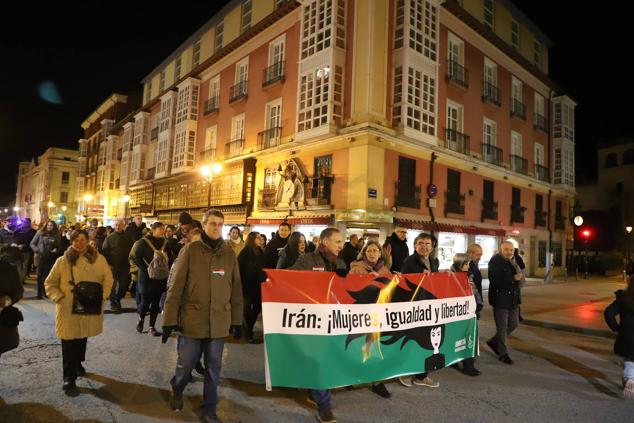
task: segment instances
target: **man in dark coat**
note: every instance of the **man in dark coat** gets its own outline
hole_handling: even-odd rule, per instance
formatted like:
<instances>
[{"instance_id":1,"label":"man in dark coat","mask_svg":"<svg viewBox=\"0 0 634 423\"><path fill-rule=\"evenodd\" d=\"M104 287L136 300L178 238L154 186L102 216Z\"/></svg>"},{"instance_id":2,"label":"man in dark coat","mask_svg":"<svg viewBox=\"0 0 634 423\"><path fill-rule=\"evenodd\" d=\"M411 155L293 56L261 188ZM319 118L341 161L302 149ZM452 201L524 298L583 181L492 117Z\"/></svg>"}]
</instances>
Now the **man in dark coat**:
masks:
<instances>
[{"instance_id":1,"label":"man in dark coat","mask_svg":"<svg viewBox=\"0 0 634 423\"><path fill-rule=\"evenodd\" d=\"M115 282L112 287L110 295L111 310L118 314L121 310L121 300L125 295L130 283L130 273L129 254L135 241L124 231L125 227L125 222L121 217L115 221L114 232L109 235L105 240L102 248L102 252L112 269Z\"/></svg>"},{"instance_id":2,"label":"man in dark coat","mask_svg":"<svg viewBox=\"0 0 634 423\"><path fill-rule=\"evenodd\" d=\"M26 218L14 233L14 245L18 248L22 255L21 268L17 268L20 274L21 281L23 284L30 271L31 266L33 262L33 251L30 246L30 244L37 232L32 226L30 218Z\"/></svg>"},{"instance_id":3,"label":"man in dark coat","mask_svg":"<svg viewBox=\"0 0 634 423\"><path fill-rule=\"evenodd\" d=\"M469 261L468 275L470 279L475 287L476 291L474 295L476 298L476 314L478 321L480 318L480 313L483 307L482 286L482 275L478 265L483 253L482 247L478 244L470 244L467 250L467 254ZM470 376L479 376L482 372L475 367L475 358L468 358L463 361L463 373Z\"/></svg>"},{"instance_id":4,"label":"man in dark coat","mask_svg":"<svg viewBox=\"0 0 634 423\"><path fill-rule=\"evenodd\" d=\"M397 225L392 235L388 238L387 242L391 248L391 252L392 264L390 268L390 272L402 272L401 267L404 261L409 255L409 250L406 237L407 233L407 228Z\"/></svg>"},{"instance_id":5,"label":"man in dark coat","mask_svg":"<svg viewBox=\"0 0 634 423\"><path fill-rule=\"evenodd\" d=\"M325 228L320 235L320 243L314 252L301 255L294 265L287 270L327 271L336 272L340 277L345 277L348 272L344 261L339 256L342 249L343 240L340 231L335 228ZM331 409L331 394L330 390L321 390L309 389L309 397L316 403L319 421L324 422L332 422L336 421Z\"/></svg>"},{"instance_id":6,"label":"man in dark coat","mask_svg":"<svg viewBox=\"0 0 634 423\"><path fill-rule=\"evenodd\" d=\"M520 288L519 283L523 277L521 271L513 259L514 253L514 247L511 242L507 241L501 244L500 251L491 258L488 265L489 289L488 293L489 301L494 310L494 317L496 325L496 335L487 341L487 345L499 356L500 361L510 365L514 363L508 354L506 339L519 324L519 316L518 307L520 295Z\"/></svg>"},{"instance_id":7,"label":"man in dark coat","mask_svg":"<svg viewBox=\"0 0 634 423\"><path fill-rule=\"evenodd\" d=\"M142 220L142 215L137 215L129 225L126 229L126 233L135 241L137 241L143 237L143 231L146 227L146 224Z\"/></svg>"},{"instance_id":8,"label":"man in dark coat","mask_svg":"<svg viewBox=\"0 0 634 423\"><path fill-rule=\"evenodd\" d=\"M350 269L350 265L353 261L357 260L359 254L361 250L358 235L352 234L349 239L349 241L345 243L341 254L347 268Z\"/></svg>"},{"instance_id":9,"label":"man in dark coat","mask_svg":"<svg viewBox=\"0 0 634 423\"><path fill-rule=\"evenodd\" d=\"M286 222L282 222L279 226L276 236L266 245L265 252L265 268L272 269L276 269L279 256L279 252L285 247L288 241L288 238L291 232L291 226Z\"/></svg>"},{"instance_id":10,"label":"man in dark coat","mask_svg":"<svg viewBox=\"0 0 634 423\"><path fill-rule=\"evenodd\" d=\"M404 260L401 267L401 273L405 274L412 273L427 273L438 272L439 266L439 260L431 255L434 248L434 241L432 235L425 233L421 233L414 239L414 253ZM413 385L435 388L439 386L439 382L433 379L426 373L422 373L411 377L406 376L399 378L399 382L406 387L410 387Z\"/></svg>"}]
</instances>

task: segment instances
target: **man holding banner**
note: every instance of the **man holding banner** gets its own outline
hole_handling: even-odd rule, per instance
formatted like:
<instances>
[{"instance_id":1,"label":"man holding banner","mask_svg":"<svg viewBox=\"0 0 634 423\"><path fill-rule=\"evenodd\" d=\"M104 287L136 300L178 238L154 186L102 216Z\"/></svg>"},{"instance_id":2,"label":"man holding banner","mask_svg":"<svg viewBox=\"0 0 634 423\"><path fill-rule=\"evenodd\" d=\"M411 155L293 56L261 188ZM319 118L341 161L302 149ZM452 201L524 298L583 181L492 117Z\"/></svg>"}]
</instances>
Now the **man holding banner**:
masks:
<instances>
[{"instance_id":1,"label":"man holding banner","mask_svg":"<svg viewBox=\"0 0 634 423\"><path fill-rule=\"evenodd\" d=\"M338 257L343 247L343 240L340 231L335 228L325 228L320 235L320 242L315 252L303 254L289 270L299 270L336 272L338 276L345 277L348 273L346 265L342 259ZM309 389L309 398L316 403L319 420L323 423L332 423L336 421L331 408L331 394L330 390Z\"/></svg>"},{"instance_id":2,"label":"man holding banner","mask_svg":"<svg viewBox=\"0 0 634 423\"><path fill-rule=\"evenodd\" d=\"M438 272L439 266L439 260L431 255L434 248L433 241L433 237L427 233L421 233L414 239L414 253L404 260L401 271L402 274L411 273L425 273ZM412 384L420 386L424 386L433 388L437 388L440 384L425 373L421 373L411 377L400 377L399 382L406 387L412 387Z\"/></svg>"}]
</instances>

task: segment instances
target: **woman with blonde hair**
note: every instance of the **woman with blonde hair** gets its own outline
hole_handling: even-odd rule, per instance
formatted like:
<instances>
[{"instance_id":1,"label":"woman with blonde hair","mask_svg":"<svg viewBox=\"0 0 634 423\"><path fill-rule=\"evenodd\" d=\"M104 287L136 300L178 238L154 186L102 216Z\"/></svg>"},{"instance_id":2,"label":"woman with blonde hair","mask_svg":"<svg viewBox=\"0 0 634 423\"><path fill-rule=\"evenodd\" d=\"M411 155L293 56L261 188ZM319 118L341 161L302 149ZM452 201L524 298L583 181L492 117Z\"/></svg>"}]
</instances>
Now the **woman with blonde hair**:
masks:
<instances>
[{"instance_id":1,"label":"woman with blonde hair","mask_svg":"<svg viewBox=\"0 0 634 423\"><path fill-rule=\"evenodd\" d=\"M75 381L78 376L85 376L86 372L82 365L85 358L87 338L99 335L103 327L103 302L108 299L113 281L112 272L106 260L93 246L89 245L89 236L85 230L74 230L71 236L71 245L62 256L57 259L45 281L46 294L56 305L55 328L56 336L61 339L63 368L63 390L68 392L76 389Z\"/></svg>"}]
</instances>

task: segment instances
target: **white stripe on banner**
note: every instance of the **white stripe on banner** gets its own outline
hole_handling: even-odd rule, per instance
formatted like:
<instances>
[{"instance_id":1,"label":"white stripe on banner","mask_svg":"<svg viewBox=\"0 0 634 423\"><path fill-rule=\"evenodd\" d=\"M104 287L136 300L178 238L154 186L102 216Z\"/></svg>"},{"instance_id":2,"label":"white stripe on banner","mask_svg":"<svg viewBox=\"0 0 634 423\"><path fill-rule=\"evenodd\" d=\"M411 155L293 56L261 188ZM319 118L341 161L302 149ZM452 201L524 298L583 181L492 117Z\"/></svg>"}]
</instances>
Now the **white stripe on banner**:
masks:
<instances>
[{"instance_id":1,"label":"white stripe on banner","mask_svg":"<svg viewBox=\"0 0 634 423\"><path fill-rule=\"evenodd\" d=\"M270 333L316 335L338 335L396 331L422 326L439 325L473 318L475 316L476 302L473 296L406 302L371 304L308 304L263 302L263 322L264 334Z\"/></svg>"}]
</instances>

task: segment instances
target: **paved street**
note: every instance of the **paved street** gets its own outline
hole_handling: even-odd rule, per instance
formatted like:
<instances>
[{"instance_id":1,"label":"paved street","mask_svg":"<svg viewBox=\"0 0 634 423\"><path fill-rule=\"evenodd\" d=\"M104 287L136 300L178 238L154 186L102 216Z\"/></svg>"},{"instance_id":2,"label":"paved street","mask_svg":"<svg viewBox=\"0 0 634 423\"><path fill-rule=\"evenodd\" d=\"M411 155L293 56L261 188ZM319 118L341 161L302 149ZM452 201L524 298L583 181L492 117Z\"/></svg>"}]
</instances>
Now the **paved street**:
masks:
<instances>
[{"instance_id":1,"label":"paved street","mask_svg":"<svg viewBox=\"0 0 634 423\"><path fill-rule=\"evenodd\" d=\"M440 389L406 388L394 383L388 385L394 396L389 400L382 400L364 387L337 391L334 396L334 410L340 422L450 421L455 422L627 422L634 416L634 402L620 399L621 360L612 354L612 339L523 324L510 340L511 354L517 364L510 366L498 362L483 342L495 331L488 307L481 322L481 356L478 361L483 376L471 379L450 368L434 375L441 383ZM34 299L32 280L24 298L19 305L26 318L21 325L22 343L19 348L0 357L0 422L121 422L198 421L203 382L199 378L186 389L185 409L178 414L170 410L168 404L168 381L173 371L176 357L174 339L164 345L156 338L137 334L134 329L136 318L129 298L124 304L129 312L119 315L106 314L103 335L89 340L86 364L88 378L77 380L82 394L70 399L61 391L61 349L54 335L53 303ZM231 343L225 350L220 395L219 416L230 422L315 422L314 412L301 390L283 389L265 390L262 346ZM546 322L556 327L580 325L603 331L602 311L615 289L624 285L615 277L595 280L528 286L523 291L523 315L528 322Z\"/></svg>"}]
</instances>

